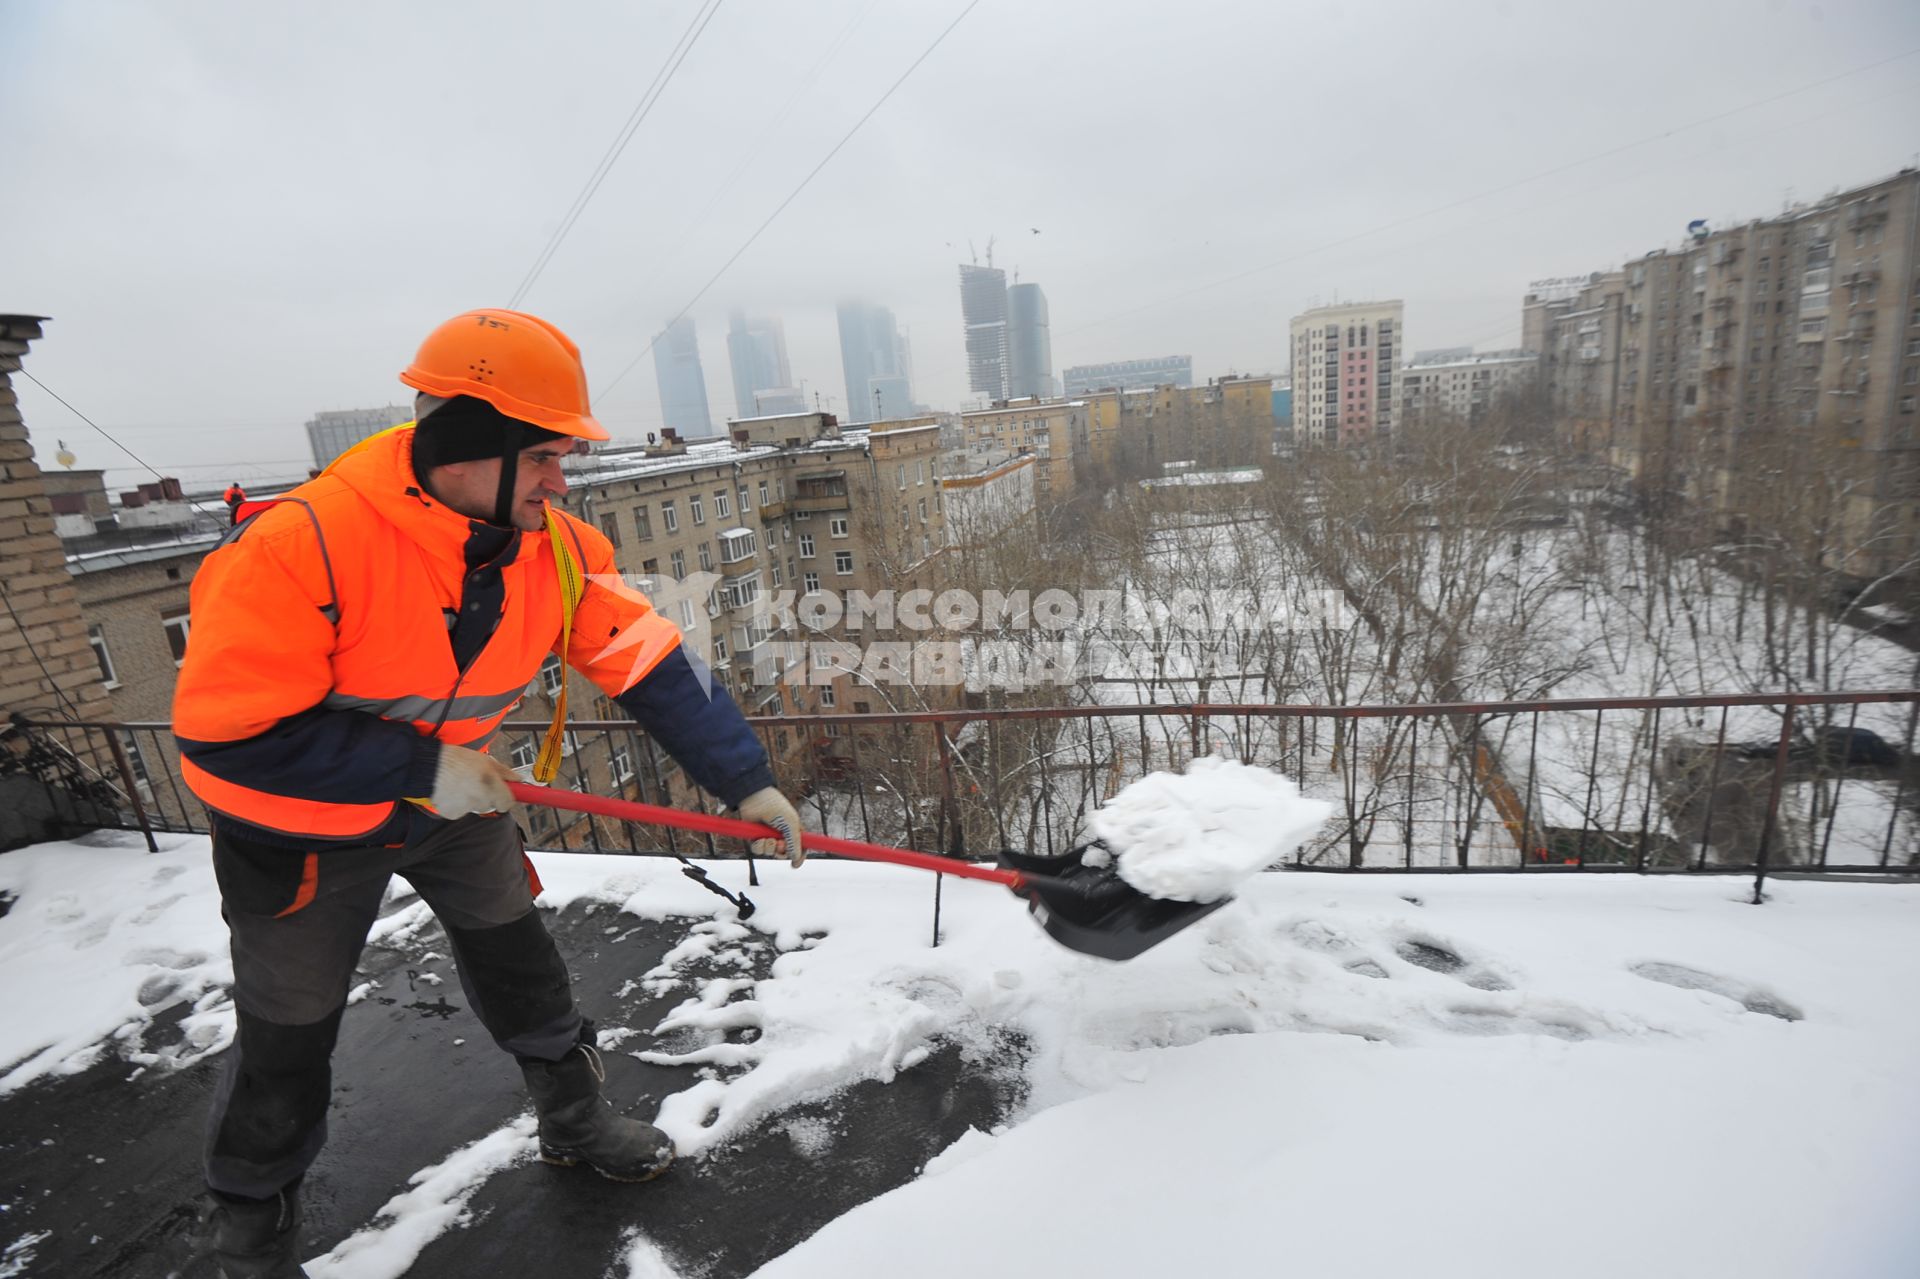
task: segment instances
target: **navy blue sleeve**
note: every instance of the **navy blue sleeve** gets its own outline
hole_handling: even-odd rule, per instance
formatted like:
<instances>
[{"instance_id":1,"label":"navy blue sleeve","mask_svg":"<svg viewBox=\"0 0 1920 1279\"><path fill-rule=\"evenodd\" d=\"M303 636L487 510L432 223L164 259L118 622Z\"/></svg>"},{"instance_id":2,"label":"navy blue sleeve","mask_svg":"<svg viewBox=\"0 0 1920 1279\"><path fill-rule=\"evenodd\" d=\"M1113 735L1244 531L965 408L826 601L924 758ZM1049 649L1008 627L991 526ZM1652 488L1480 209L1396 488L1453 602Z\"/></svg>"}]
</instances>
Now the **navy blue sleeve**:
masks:
<instances>
[{"instance_id":1,"label":"navy blue sleeve","mask_svg":"<svg viewBox=\"0 0 1920 1279\"><path fill-rule=\"evenodd\" d=\"M282 720L256 737L224 742L203 742L175 736L183 755L219 779L276 795L313 801L369 804L430 795L439 758L439 744L404 724L362 712L315 707Z\"/></svg>"},{"instance_id":2,"label":"navy blue sleeve","mask_svg":"<svg viewBox=\"0 0 1920 1279\"><path fill-rule=\"evenodd\" d=\"M704 788L732 807L758 790L776 785L764 747L723 685L712 679L707 667L682 646L667 656L644 678L614 700Z\"/></svg>"}]
</instances>

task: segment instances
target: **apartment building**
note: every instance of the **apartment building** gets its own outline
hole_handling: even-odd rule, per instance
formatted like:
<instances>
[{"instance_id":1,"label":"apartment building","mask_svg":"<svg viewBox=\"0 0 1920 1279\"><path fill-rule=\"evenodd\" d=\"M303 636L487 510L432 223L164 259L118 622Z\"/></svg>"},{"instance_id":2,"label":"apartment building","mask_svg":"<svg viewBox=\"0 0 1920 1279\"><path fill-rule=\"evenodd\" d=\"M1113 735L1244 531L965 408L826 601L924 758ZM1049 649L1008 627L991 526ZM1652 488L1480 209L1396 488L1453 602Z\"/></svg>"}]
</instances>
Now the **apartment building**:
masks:
<instances>
[{"instance_id":1,"label":"apartment building","mask_svg":"<svg viewBox=\"0 0 1920 1279\"><path fill-rule=\"evenodd\" d=\"M1294 441L1299 444L1363 445L1392 436L1396 407L1395 374L1406 350L1401 300L1319 306L1293 318L1289 327L1292 366Z\"/></svg>"},{"instance_id":2,"label":"apartment building","mask_svg":"<svg viewBox=\"0 0 1920 1279\"><path fill-rule=\"evenodd\" d=\"M1027 399L1000 401L990 408L966 412L961 415L962 446L970 452L1030 453L1039 463L1035 478L1037 504L1043 507L1063 502L1072 495L1078 476L1084 473L1092 460L1088 407L1083 401Z\"/></svg>"},{"instance_id":3,"label":"apartment building","mask_svg":"<svg viewBox=\"0 0 1920 1279\"><path fill-rule=\"evenodd\" d=\"M993 448L979 451L957 450L944 455L940 483L946 511L945 533L950 546L964 551L968 547L991 543L1014 532L1035 510L1038 459L1032 453L1010 453Z\"/></svg>"},{"instance_id":4,"label":"apartment building","mask_svg":"<svg viewBox=\"0 0 1920 1279\"><path fill-rule=\"evenodd\" d=\"M169 532L101 533L64 540L68 572L72 577L88 638L110 706L109 718L122 723L171 723L174 686L191 630L190 587L203 559L224 531L204 523ZM173 820L201 819L200 803L173 779L178 778L179 754L170 731L120 732L121 744L142 802Z\"/></svg>"},{"instance_id":5,"label":"apartment building","mask_svg":"<svg viewBox=\"0 0 1920 1279\"><path fill-rule=\"evenodd\" d=\"M1088 421L1088 454L1093 464L1111 474L1123 473L1136 479L1158 474L1167 461L1192 461L1207 469L1253 464L1271 453L1274 440L1274 381L1271 377L1227 375L1199 387L1159 386L1141 390L1093 392L1082 398Z\"/></svg>"},{"instance_id":6,"label":"apartment building","mask_svg":"<svg viewBox=\"0 0 1920 1279\"><path fill-rule=\"evenodd\" d=\"M802 714L882 708L856 672L796 669L789 645L820 639L860 639L844 608L855 592L903 591L937 584L946 537L940 466L940 421L930 415L843 431L833 414L810 413L731 420L729 440L689 446L675 437L643 449L611 449L570 462L568 510L599 527L614 544L617 566L682 629L749 714ZM772 606L781 593L832 598L788 622ZM769 743L778 763L798 764L805 743L781 729ZM572 695L592 701L598 692L581 682ZM806 616L820 622L816 630L801 624ZM680 797L670 775L667 794ZM557 662L550 679L557 692Z\"/></svg>"},{"instance_id":7,"label":"apartment building","mask_svg":"<svg viewBox=\"0 0 1920 1279\"><path fill-rule=\"evenodd\" d=\"M1846 506L1835 557L1841 572L1860 581L1911 570L1920 552L1920 444L1915 440L1916 397L1920 395L1920 171L1907 168L1894 176L1737 226L1717 229L1696 223L1680 246L1659 248L1601 277L1565 311L1527 301L1528 333L1578 321L1576 355L1582 378L1568 386L1564 362L1556 401L1582 431L1588 422L1605 421L1605 449L1638 486L1700 503L1727 526L1763 513L1796 458L1817 458ZM1607 299L1618 292L1616 330Z\"/></svg>"},{"instance_id":8,"label":"apartment building","mask_svg":"<svg viewBox=\"0 0 1920 1279\"><path fill-rule=\"evenodd\" d=\"M1522 333L1523 349L1535 353L1542 392L1549 412L1576 448L1620 460L1619 412L1623 387L1622 354L1628 320L1623 272L1596 272L1586 277L1536 281L1530 285L1523 304Z\"/></svg>"},{"instance_id":9,"label":"apartment building","mask_svg":"<svg viewBox=\"0 0 1920 1279\"><path fill-rule=\"evenodd\" d=\"M1532 351L1511 350L1428 359L1411 363L1401 371L1399 420L1404 427L1452 420L1473 423L1483 420L1494 406L1534 382L1541 359Z\"/></svg>"}]
</instances>

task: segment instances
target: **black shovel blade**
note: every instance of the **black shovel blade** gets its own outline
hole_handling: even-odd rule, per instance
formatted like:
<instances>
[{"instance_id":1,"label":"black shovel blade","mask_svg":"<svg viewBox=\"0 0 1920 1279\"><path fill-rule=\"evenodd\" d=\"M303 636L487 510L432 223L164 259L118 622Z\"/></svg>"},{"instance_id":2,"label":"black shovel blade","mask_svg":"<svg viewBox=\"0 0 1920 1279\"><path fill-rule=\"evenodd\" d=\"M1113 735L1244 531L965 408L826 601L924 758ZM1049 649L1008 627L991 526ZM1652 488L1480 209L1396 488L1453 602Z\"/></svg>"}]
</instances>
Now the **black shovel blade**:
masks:
<instances>
[{"instance_id":1,"label":"black shovel blade","mask_svg":"<svg viewBox=\"0 0 1920 1279\"><path fill-rule=\"evenodd\" d=\"M1062 856L1048 857L1005 850L997 855L998 864L1023 876L1024 887L1014 890L1027 899L1031 916L1059 943L1079 953L1120 962L1135 957L1228 903L1230 896L1206 903L1154 898L1128 885L1112 867L1087 867L1082 861L1083 847Z\"/></svg>"}]
</instances>

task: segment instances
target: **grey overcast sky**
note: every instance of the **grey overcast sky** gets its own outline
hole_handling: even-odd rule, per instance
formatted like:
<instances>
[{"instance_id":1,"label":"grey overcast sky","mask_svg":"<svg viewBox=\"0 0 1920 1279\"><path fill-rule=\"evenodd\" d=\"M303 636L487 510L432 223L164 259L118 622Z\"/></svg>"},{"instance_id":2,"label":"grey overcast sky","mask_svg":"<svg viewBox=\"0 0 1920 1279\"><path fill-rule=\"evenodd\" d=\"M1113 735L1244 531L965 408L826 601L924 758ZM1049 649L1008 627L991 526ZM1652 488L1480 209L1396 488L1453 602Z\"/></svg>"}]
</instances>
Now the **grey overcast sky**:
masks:
<instances>
[{"instance_id":1,"label":"grey overcast sky","mask_svg":"<svg viewBox=\"0 0 1920 1279\"><path fill-rule=\"evenodd\" d=\"M983 0L694 308L716 427L733 409L723 332L730 307L784 320L796 379L843 409L834 301L857 295L891 306L911 334L917 397L955 409L967 396L955 266L975 247L1047 291L1056 365L1190 352L1197 376L1285 370L1287 318L1317 300L1404 297L1409 347L1516 345L1525 281L1604 268L1678 239L1688 220L1742 221L1920 161L1920 5L1908 0L1631 0L1581 5L1523 0L1249 0ZM0 205L0 310L53 317L25 368L161 471L195 483L303 472L311 413L402 401L396 375L429 327L467 307L506 304L698 8L700 0L260 3L255 0L0 0L0 115L6 134ZM651 358L615 378L967 3L963 0L726 0L523 304L567 329L583 347L598 413L619 438L660 425ZM138 478L128 458L23 377L20 400L46 466L60 438L118 485Z\"/></svg>"}]
</instances>

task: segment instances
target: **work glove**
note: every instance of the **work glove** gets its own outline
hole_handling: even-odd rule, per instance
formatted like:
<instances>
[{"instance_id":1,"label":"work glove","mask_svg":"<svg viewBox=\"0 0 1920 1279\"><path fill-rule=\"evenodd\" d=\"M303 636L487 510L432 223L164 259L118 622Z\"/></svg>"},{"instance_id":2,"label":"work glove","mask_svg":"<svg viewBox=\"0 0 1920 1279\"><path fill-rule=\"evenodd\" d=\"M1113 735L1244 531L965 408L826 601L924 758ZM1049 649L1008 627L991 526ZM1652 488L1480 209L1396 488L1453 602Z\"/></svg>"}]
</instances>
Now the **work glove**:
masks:
<instances>
[{"instance_id":1,"label":"work glove","mask_svg":"<svg viewBox=\"0 0 1920 1279\"><path fill-rule=\"evenodd\" d=\"M755 855L772 856L780 852L782 843L793 867L800 867L806 856L801 837L802 827L798 813L784 795L775 788L768 787L754 792L739 803L737 810L743 819L771 826L781 831L782 839L762 839L752 841L750 847Z\"/></svg>"},{"instance_id":2,"label":"work glove","mask_svg":"<svg viewBox=\"0 0 1920 1279\"><path fill-rule=\"evenodd\" d=\"M442 744L430 801L439 815L450 820L472 813L505 812L516 803L507 783L519 778L506 764L482 752L464 747Z\"/></svg>"}]
</instances>

